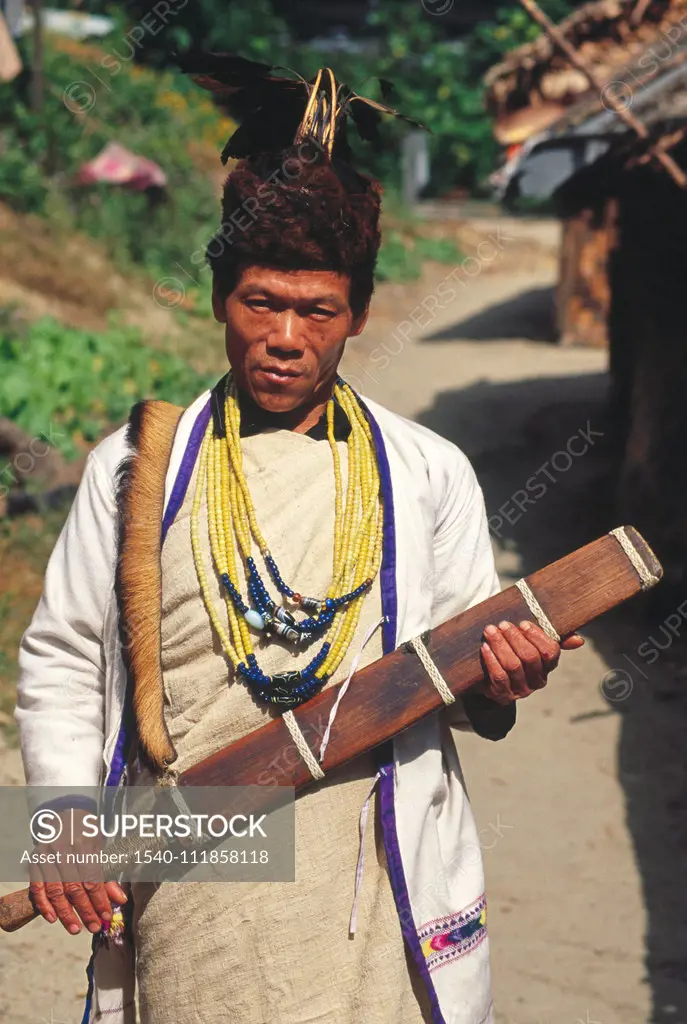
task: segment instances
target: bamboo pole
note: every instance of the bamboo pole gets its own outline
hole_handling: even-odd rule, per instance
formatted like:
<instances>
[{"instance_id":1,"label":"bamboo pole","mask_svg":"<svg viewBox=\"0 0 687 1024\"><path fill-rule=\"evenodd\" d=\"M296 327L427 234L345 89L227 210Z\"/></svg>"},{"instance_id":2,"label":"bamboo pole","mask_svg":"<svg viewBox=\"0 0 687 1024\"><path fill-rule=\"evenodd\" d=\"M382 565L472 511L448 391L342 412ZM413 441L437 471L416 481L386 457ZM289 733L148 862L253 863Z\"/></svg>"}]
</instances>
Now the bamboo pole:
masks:
<instances>
[{"instance_id":1,"label":"bamboo pole","mask_svg":"<svg viewBox=\"0 0 687 1024\"><path fill-rule=\"evenodd\" d=\"M588 68L560 30L541 9L535 0L520 0L521 5L542 28L575 68L583 73L592 87L602 93L607 84ZM604 95L604 102L608 104L619 118L642 140L650 140L650 133L645 124L629 110L622 103L610 90ZM649 152L661 165L680 188L687 188L687 175L659 144L650 147Z\"/></svg>"}]
</instances>

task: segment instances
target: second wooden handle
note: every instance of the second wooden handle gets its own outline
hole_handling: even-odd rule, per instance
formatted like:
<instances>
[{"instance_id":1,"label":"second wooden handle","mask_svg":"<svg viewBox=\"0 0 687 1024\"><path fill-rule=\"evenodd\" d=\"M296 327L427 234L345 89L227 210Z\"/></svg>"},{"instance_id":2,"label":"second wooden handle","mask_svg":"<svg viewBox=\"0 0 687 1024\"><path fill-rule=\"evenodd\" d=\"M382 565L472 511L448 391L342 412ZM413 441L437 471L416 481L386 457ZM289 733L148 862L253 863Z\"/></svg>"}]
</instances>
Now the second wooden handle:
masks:
<instances>
[{"instance_id":1,"label":"second wooden handle","mask_svg":"<svg viewBox=\"0 0 687 1024\"><path fill-rule=\"evenodd\" d=\"M35 908L29 894L29 888L16 891L0 899L0 928L7 932L14 932L22 927L38 916L38 912Z\"/></svg>"}]
</instances>

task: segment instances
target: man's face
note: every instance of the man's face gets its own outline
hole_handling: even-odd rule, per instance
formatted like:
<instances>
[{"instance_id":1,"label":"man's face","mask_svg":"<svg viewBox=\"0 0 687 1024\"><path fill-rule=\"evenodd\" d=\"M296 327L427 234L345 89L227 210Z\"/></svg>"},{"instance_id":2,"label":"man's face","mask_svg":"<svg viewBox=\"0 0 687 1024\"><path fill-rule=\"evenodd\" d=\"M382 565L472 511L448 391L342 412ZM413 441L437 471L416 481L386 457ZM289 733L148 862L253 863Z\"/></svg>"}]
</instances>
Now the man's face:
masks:
<instances>
[{"instance_id":1,"label":"man's face","mask_svg":"<svg viewBox=\"0 0 687 1024\"><path fill-rule=\"evenodd\" d=\"M361 332L367 319L367 311L355 318L349 304L350 277L328 271L284 271L261 266L250 266L243 271L237 285L224 301L215 293L213 297L213 309L216 320L225 323L226 352L238 385L268 412L284 413L327 398L347 339Z\"/></svg>"}]
</instances>

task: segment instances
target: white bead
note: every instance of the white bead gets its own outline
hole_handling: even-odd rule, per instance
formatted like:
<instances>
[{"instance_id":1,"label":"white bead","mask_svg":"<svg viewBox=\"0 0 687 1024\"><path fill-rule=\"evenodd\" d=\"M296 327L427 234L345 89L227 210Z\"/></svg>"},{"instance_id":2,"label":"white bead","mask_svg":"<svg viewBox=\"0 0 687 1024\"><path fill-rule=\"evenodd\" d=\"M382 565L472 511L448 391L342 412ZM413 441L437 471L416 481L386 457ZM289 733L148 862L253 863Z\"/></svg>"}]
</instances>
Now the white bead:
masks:
<instances>
[{"instance_id":1,"label":"white bead","mask_svg":"<svg viewBox=\"0 0 687 1024\"><path fill-rule=\"evenodd\" d=\"M249 609L244 616L248 624L256 630L264 630L264 619L256 610Z\"/></svg>"}]
</instances>

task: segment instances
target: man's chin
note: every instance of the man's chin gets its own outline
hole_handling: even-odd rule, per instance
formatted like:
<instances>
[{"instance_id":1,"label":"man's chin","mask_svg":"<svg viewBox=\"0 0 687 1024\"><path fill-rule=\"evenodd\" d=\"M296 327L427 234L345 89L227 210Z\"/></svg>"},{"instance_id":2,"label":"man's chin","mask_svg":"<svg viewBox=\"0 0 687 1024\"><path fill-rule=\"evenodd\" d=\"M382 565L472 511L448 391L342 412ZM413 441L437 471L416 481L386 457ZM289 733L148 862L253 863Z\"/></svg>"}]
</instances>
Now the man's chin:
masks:
<instances>
[{"instance_id":1,"label":"man's chin","mask_svg":"<svg viewBox=\"0 0 687 1024\"><path fill-rule=\"evenodd\" d=\"M261 408L270 413L289 413L308 403L312 397L311 393L300 387L285 385L278 386L274 385L266 388L261 386L251 388L252 397Z\"/></svg>"}]
</instances>

